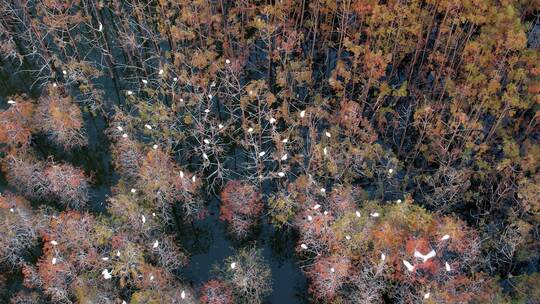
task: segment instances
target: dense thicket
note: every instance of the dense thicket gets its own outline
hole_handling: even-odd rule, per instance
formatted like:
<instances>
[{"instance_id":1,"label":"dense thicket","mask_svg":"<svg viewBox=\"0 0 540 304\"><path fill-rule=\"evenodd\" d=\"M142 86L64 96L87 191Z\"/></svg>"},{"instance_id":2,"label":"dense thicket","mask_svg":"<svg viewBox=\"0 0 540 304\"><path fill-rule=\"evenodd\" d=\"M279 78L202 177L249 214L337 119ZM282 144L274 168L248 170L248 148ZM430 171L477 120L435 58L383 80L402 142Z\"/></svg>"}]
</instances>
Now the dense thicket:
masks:
<instances>
[{"instance_id":1,"label":"dense thicket","mask_svg":"<svg viewBox=\"0 0 540 304\"><path fill-rule=\"evenodd\" d=\"M309 283L310 303L539 303L540 223L540 2L536 0L420 0L266 1L197 0L121 1L0 0L0 91L3 98L0 114L0 141L3 175L8 185L0 198L0 265L0 298L13 303L260 303L271 291L271 275L259 250L251 245L230 256L203 287L184 283L180 269L190 260L177 231L206 215L211 195L221 198L220 215L233 239L250 243L259 226L269 222L280 231L295 231L298 235L296 254ZM102 208L91 205L93 190L103 183L113 188ZM109 162L115 170L114 178L104 180ZM92 154L104 145L104 154ZM11 287L17 280L25 286Z\"/></svg>"}]
</instances>

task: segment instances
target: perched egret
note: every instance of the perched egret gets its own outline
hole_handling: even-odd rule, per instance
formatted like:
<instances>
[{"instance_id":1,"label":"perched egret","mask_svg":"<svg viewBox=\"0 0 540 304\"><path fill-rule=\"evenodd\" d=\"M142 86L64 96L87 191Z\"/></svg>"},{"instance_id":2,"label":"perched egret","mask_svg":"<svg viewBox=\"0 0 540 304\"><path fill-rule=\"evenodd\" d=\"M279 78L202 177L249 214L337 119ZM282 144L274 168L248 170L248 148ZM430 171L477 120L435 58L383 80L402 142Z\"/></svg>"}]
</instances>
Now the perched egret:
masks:
<instances>
[{"instance_id":1,"label":"perched egret","mask_svg":"<svg viewBox=\"0 0 540 304\"><path fill-rule=\"evenodd\" d=\"M375 213L370 213L370 216L373 217L378 217L381 215L377 212L373 212Z\"/></svg>"},{"instance_id":2,"label":"perched egret","mask_svg":"<svg viewBox=\"0 0 540 304\"><path fill-rule=\"evenodd\" d=\"M236 267L236 263L234 262L233 261L230 265L231 270L232 269L235 269Z\"/></svg>"},{"instance_id":3,"label":"perched egret","mask_svg":"<svg viewBox=\"0 0 540 304\"><path fill-rule=\"evenodd\" d=\"M184 299L185 299L186 295L185 291L183 289L181 293L181 298Z\"/></svg>"},{"instance_id":4,"label":"perched egret","mask_svg":"<svg viewBox=\"0 0 540 304\"><path fill-rule=\"evenodd\" d=\"M303 118L305 117L305 110L302 110L300 113L300 117Z\"/></svg>"},{"instance_id":5,"label":"perched egret","mask_svg":"<svg viewBox=\"0 0 540 304\"><path fill-rule=\"evenodd\" d=\"M382 261L385 261L386 257L387 256L383 253L381 253L381 257L380 257Z\"/></svg>"},{"instance_id":6,"label":"perched egret","mask_svg":"<svg viewBox=\"0 0 540 304\"><path fill-rule=\"evenodd\" d=\"M326 137L331 138L331 133L327 132L325 132Z\"/></svg>"},{"instance_id":7,"label":"perched egret","mask_svg":"<svg viewBox=\"0 0 540 304\"><path fill-rule=\"evenodd\" d=\"M317 204L312 208L315 210L319 209L321 206L322 205Z\"/></svg>"},{"instance_id":8,"label":"perched egret","mask_svg":"<svg viewBox=\"0 0 540 304\"><path fill-rule=\"evenodd\" d=\"M58 242L54 240L53 239L50 243L54 246L58 245Z\"/></svg>"},{"instance_id":9,"label":"perched egret","mask_svg":"<svg viewBox=\"0 0 540 304\"><path fill-rule=\"evenodd\" d=\"M157 248L159 245L159 243L157 239L153 244L153 248Z\"/></svg>"},{"instance_id":10,"label":"perched egret","mask_svg":"<svg viewBox=\"0 0 540 304\"><path fill-rule=\"evenodd\" d=\"M445 235L440 239L443 240L447 240L451 237L447 234Z\"/></svg>"},{"instance_id":11,"label":"perched egret","mask_svg":"<svg viewBox=\"0 0 540 304\"><path fill-rule=\"evenodd\" d=\"M283 172L279 172L278 175L280 177L284 177L285 175L285 173Z\"/></svg>"},{"instance_id":12,"label":"perched egret","mask_svg":"<svg viewBox=\"0 0 540 304\"><path fill-rule=\"evenodd\" d=\"M358 211L355 212L355 213L357 217L361 217L361 213Z\"/></svg>"},{"instance_id":13,"label":"perched egret","mask_svg":"<svg viewBox=\"0 0 540 304\"><path fill-rule=\"evenodd\" d=\"M285 161L287 159L288 155L289 154L284 154L281 158L282 161Z\"/></svg>"},{"instance_id":14,"label":"perched egret","mask_svg":"<svg viewBox=\"0 0 540 304\"><path fill-rule=\"evenodd\" d=\"M230 64L232 62L228 59L226 59L225 62L226 64Z\"/></svg>"},{"instance_id":15,"label":"perched egret","mask_svg":"<svg viewBox=\"0 0 540 304\"><path fill-rule=\"evenodd\" d=\"M447 272L451 271L451 267L448 262L445 262L445 268Z\"/></svg>"},{"instance_id":16,"label":"perched egret","mask_svg":"<svg viewBox=\"0 0 540 304\"><path fill-rule=\"evenodd\" d=\"M112 277L111 273L106 269L105 268L102 272L102 274L105 280L106 279L111 279Z\"/></svg>"},{"instance_id":17,"label":"perched egret","mask_svg":"<svg viewBox=\"0 0 540 304\"><path fill-rule=\"evenodd\" d=\"M55 256L52 260L52 264L55 265L57 263L57 259Z\"/></svg>"},{"instance_id":18,"label":"perched egret","mask_svg":"<svg viewBox=\"0 0 540 304\"><path fill-rule=\"evenodd\" d=\"M306 250L308 247L306 244L303 243L300 245L302 249Z\"/></svg>"}]
</instances>

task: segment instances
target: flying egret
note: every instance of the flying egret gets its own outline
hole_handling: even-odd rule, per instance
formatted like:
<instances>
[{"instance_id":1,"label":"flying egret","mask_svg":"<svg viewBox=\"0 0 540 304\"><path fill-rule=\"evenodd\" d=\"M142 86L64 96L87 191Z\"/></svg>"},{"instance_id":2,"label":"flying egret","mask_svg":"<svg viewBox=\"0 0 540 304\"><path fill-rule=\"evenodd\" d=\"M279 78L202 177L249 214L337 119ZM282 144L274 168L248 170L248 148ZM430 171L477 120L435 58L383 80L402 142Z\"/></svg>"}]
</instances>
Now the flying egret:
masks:
<instances>
[{"instance_id":1,"label":"flying egret","mask_svg":"<svg viewBox=\"0 0 540 304\"><path fill-rule=\"evenodd\" d=\"M425 262L430 259L436 256L436 252L432 249L429 253L425 255L421 253L420 252L415 250L414 255L416 257L420 258Z\"/></svg>"},{"instance_id":2,"label":"flying egret","mask_svg":"<svg viewBox=\"0 0 540 304\"><path fill-rule=\"evenodd\" d=\"M404 264L408 271L412 272L414 270L414 266L407 261L406 260L402 260L403 264Z\"/></svg>"}]
</instances>

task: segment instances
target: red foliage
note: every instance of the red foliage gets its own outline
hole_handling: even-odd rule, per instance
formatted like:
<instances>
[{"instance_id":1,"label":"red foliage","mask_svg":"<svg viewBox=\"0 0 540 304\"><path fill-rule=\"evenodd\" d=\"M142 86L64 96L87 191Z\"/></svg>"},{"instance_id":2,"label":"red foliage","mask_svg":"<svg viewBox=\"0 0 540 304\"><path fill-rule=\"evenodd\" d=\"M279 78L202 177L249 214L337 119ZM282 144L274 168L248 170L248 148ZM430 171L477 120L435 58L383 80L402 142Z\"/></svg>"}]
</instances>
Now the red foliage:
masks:
<instances>
[{"instance_id":1,"label":"red foliage","mask_svg":"<svg viewBox=\"0 0 540 304\"><path fill-rule=\"evenodd\" d=\"M231 231L236 237L240 238L246 235L253 226L257 218L261 213L263 209L263 206L260 195L256 191L255 187L251 185L237 181L228 181L221 195L220 219L221 219L227 222Z\"/></svg>"},{"instance_id":2,"label":"red foliage","mask_svg":"<svg viewBox=\"0 0 540 304\"><path fill-rule=\"evenodd\" d=\"M225 283L219 280L210 280L204 284L201 290L201 294L200 301L205 304L233 304L233 298L231 290Z\"/></svg>"},{"instance_id":3,"label":"red foliage","mask_svg":"<svg viewBox=\"0 0 540 304\"><path fill-rule=\"evenodd\" d=\"M351 263L348 257L330 256L332 257L317 257L314 263L306 272L307 277L311 280L310 289L309 287L311 293L315 295L315 297L319 299L332 300L336 295L338 290L346 281L348 277Z\"/></svg>"},{"instance_id":4,"label":"red foliage","mask_svg":"<svg viewBox=\"0 0 540 304\"><path fill-rule=\"evenodd\" d=\"M72 165L66 164L54 164L54 163L45 169L44 174L46 179L47 189L50 193L50 195L58 199L62 203L72 208L77 209L85 205L88 201L89 180L81 169L73 167Z\"/></svg>"},{"instance_id":5,"label":"red foliage","mask_svg":"<svg viewBox=\"0 0 540 304\"><path fill-rule=\"evenodd\" d=\"M34 105L31 103L21 98L15 98L14 96L15 103L9 107L6 111L0 112L0 143L6 143L10 148L20 147L24 147L29 144L31 137L31 122L34 109Z\"/></svg>"}]
</instances>

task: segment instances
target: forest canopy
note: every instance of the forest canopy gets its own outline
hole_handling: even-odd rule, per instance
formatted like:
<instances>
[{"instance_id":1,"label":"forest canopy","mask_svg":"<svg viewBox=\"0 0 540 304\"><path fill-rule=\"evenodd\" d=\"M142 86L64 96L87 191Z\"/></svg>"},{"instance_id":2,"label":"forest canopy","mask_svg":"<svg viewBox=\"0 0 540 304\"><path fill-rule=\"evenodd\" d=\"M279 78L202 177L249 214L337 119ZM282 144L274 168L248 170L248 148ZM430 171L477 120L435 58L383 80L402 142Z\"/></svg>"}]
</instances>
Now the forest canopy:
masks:
<instances>
[{"instance_id":1,"label":"forest canopy","mask_svg":"<svg viewBox=\"0 0 540 304\"><path fill-rule=\"evenodd\" d=\"M212 303L540 303L540 0L317 0L260 1L256 0L103 0L0 0L0 242L0 303ZM295 289L288 297L282 288Z\"/></svg>"}]
</instances>

